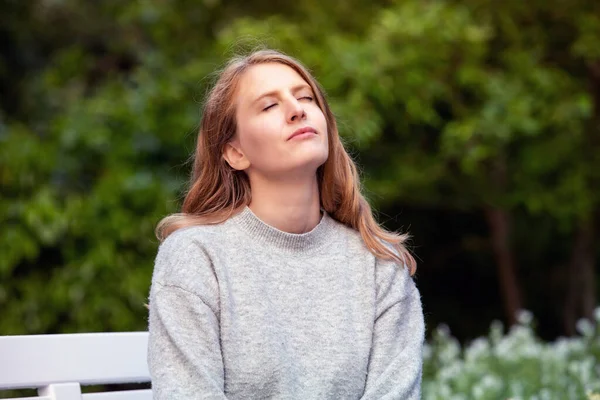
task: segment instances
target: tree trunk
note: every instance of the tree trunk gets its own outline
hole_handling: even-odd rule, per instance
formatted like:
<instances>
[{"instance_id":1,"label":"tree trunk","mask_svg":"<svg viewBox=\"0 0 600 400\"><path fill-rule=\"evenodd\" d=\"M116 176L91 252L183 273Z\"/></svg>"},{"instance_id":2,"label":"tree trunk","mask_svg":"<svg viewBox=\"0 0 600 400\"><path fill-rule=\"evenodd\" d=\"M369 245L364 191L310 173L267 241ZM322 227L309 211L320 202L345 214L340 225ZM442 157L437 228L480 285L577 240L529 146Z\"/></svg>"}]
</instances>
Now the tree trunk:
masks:
<instances>
[{"instance_id":1,"label":"tree trunk","mask_svg":"<svg viewBox=\"0 0 600 400\"><path fill-rule=\"evenodd\" d=\"M564 312L564 327L566 335L574 335L576 322L581 318L593 319L593 314L596 303L596 295L594 265L594 224L592 219L587 221L582 221L577 228L568 269L568 281Z\"/></svg>"},{"instance_id":2,"label":"tree trunk","mask_svg":"<svg viewBox=\"0 0 600 400\"><path fill-rule=\"evenodd\" d=\"M593 312L596 305L595 258L594 239L595 235L594 204L588 215L578 222L568 269L568 280L565 300L563 321L566 334L571 335L575 334L575 323L580 318L593 319ZM600 183L600 176L597 171L598 161L598 154L600 150L600 61L588 63L589 90L593 100L593 113L587 127L585 139L581 153L582 157L582 162L590 164L592 173L587 177L589 188L596 188Z\"/></svg>"},{"instance_id":3,"label":"tree trunk","mask_svg":"<svg viewBox=\"0 0 600 400\"><path fill-rule=\"evenodd\" d=\"M581 313L582 317L592 320L597 301L596 294L595 253L594 243L597 227L595 218L597 214L598 198L594 197L591 211L586 219L580 222L577 237L579 241L580 254L578 258L582 282L581 291ZM598 170L600 164L600 59L588 65L589 71L590 89L593 99L593 115L586 136L587 161L592 166L588 181L589 188L600 188L600 174ZM591 193L593 197L595 193L593 189Z\"/></svg>"},{"instance_id":4,"label":"tree trunk","mask_svg":"<svg viewBox=\"0 0 600 400\"><path fill-rule=\"evenodd\" d=\"M510 242L511 228L510 216L508 212L499 208L486 208L485 213L490 229L490 237L494 255L496 260L497 269L501 292L503 299L504 309L507 322L511 325L516 324L516 314L522 307L520 290L519 290L515 271L516 270L514 256Z\"/></svg>"},{"instance_id":5,"label":"tree trunk","mask_svg":"<svg viewBox=\"0 0 600 400\"><path fill-rule=\"evenodd\" d=\"M582 240L585 246L582 250L581 260L582 288L582 317L593 320L594 314L594 310L596 306L595 264L594 239L594 224L592 219L585 224L582 234L583 236Z\"/></svg>"}]
</instances>

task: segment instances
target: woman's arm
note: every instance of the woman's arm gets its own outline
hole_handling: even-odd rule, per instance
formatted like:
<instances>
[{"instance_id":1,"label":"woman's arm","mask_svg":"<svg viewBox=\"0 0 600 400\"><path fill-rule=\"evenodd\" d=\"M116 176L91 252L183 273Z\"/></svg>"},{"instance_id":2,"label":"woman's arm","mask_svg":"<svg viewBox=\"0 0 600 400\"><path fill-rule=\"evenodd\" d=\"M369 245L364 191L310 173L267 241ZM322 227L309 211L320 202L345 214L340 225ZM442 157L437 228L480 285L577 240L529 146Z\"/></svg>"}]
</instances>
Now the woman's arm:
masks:
<instances>
[{"instance_id":1,"label":"woman's arm","mask_svg":"<svg viewBox=\"0 0 600 400\"><path fill-rule=\"evenodd\" d=\"M157 400L170 399L226 399L224 392L224 375L219 334L218 286L209 260L197 245L178 235L172 240L168 239L161 247L157 256L149 302L149 336L148 363L152 380L153 399Z\"/></svg>"},{"instance_id":2,"label":"woman's arm","mask_svg":"<svg viewBox=\"0 0 600 400\"><path fill-rule=\"evenodd\" d=\"M422 371L422 353L424 338L424 320L419 292L410 276L406 267L400 267L391 261L379 261L375 271L377 288L377 298L376 317L366 385L362 400L403 399L420 399Z\"/></svg>"}]
</instances>

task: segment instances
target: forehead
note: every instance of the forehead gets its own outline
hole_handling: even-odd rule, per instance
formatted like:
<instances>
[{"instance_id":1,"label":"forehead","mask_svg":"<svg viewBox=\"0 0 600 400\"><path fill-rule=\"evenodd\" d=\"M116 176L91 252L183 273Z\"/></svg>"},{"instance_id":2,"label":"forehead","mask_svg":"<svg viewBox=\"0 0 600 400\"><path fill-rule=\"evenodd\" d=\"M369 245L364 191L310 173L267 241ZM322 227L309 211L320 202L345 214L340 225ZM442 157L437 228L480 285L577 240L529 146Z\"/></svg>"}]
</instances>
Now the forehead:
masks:
<instances>
[{"instance_id":1,"label":"forehead","mask_svg":"<svg viewBox=\"0 0 600 400\"><path fill-rule=\"evenodd\" d=\"M265 63L251 66L244 74L240 80L239 91L239 95L243 100L250 101L254 98L268 92L282 90L307 82L293 69L286 65L278 63Z\"/></svg>"}]
</instances>

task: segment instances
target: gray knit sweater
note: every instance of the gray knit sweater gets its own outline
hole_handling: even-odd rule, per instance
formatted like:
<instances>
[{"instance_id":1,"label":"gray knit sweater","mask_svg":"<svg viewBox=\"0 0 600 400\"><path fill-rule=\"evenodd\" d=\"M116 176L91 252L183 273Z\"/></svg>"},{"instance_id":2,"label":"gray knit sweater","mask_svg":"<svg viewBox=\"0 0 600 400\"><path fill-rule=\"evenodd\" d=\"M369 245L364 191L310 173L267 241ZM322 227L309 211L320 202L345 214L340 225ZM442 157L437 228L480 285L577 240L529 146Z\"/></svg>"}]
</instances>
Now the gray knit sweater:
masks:
<instances>
[{"instance_id":1,"label":"gray knit sweater","mask_svg":"<svg viewBox=\"0 0 600 400\"><path fill-rule=\"evenodd\" d=\"M325 213L317 226L306 234L290 234L265 224L246 207L244 211L221 224L184 228L170 235L160 246L156 260L149 300L149 363L154 399L418 399L420 395L424 322L419 293L406 268L374 257L365 246L358 232L339 223Z\"/></svg>"}]
</instances>

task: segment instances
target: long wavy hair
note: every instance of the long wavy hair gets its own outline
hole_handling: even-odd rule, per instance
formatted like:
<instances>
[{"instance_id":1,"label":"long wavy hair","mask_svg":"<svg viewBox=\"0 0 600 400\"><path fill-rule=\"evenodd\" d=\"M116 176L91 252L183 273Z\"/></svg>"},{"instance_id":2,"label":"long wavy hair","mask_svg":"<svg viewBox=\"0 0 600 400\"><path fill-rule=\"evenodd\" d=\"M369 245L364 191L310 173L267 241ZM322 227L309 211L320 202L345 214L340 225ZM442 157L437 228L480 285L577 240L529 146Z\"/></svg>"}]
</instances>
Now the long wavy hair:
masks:
<instances>
[{"instance_id":1,"label":"long wavy hair","mask_svg":"<svg viewBox=\"0 0 600 400\"><path fill-rule=\"evenodd\" d=\"M221 223L242 210L251 200L250 182L245 172L232 169L222 157L226 144L235 137L237 126L234 97L237 92L241 76L252 66L265 63L279 63L292 68L312 87L318 105L324 114L327 122L329 151L328 159L317 171L321 207L333 218L341 223L358 231L369 250L379 258L396 261L407 266L413 275L416 269L416 262L404 244L409 236L386 231L375 220L370 206L362 194L358 171L353 161L346 151L339 136L336 120L327 102L323 91L318 83L301 63L289 56L275 50L259 50L248 55L232 58L220 74L218 80L208 94L204 106L194 159L190 185L183 202L181 213L169 215L160 221L156 229L156 235L161 241L177 229L195 225Z\"/></svg>"}]
</instances>

